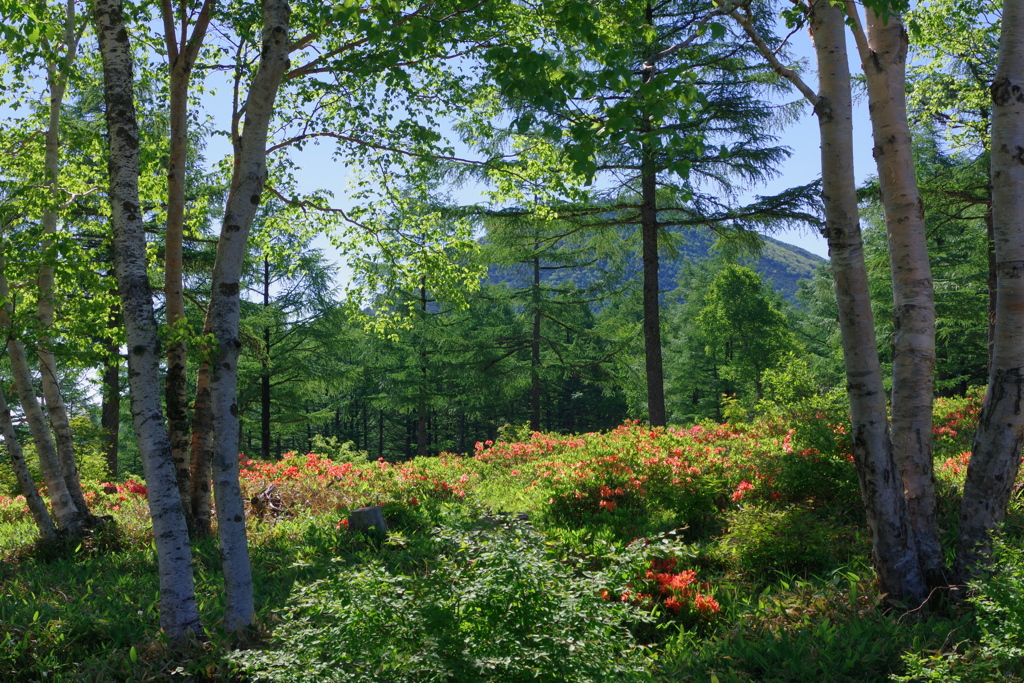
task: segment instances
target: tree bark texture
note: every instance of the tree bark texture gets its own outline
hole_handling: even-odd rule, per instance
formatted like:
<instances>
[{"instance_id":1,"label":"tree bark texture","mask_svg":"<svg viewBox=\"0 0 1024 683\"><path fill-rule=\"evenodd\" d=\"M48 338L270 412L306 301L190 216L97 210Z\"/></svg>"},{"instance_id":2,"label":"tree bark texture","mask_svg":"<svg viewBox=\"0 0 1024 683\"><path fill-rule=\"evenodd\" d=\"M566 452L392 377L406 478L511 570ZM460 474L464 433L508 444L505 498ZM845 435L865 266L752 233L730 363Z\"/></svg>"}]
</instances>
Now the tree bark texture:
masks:
<instances>
[{"instance_id":1,"label":"tree bark texture","mask_svg":"<svg viewBox=\"0 0 1024 683\"><path fill-rule=\"evenodd\" d=\"M196 395L194 404L190 448L190 494L192 533L198 537L210 536L212 532L212 466L214 447L212 405L210 387L211 377L210 366L208 362L200 364L196 386Z\"/></svg>"},{"instance_id":2,"label":"tree bark texture","mask_svg":"<svg viewBox=\"0 0 1024 683\"><path fill-rule=\"evenodd\" d=\"M118 459L121 397L120 368L121 364L120 349L114 338L110 337L106 341L106 354L102 378L101 427L103 435L102 450L109 475L112 479L117 477L119 468ZM119 327L121 319L120 306L116 303L111 306L108 316L108 327L112 332ZM116 289L111 293L117 295Z\"/></svg>"},{"instance_id":3,"label":"tree bark texture","mask_svg":"<svg viewBox=\"0 0 1024 683\"><path fill-rule=\"evenodd\" d=\"M31 372L23 344L13 336L13 328L10 315L12 308L9 289L5 273L5 264L2 251L3 237L0 233L0 299L8 302L0 308L0 329L6 338L6 346L17 393L28 422L57 526L62 533L73 535L81 533L85 520L84 514L75 504L63 475L55 445L32 382Z\"/></svg>"},{"instance_id":4,"label":"tree bark texture","mask_svg":"<svg viewBox=\"0 0 1024 683\"><path fill-rule=\"evenodd\" d=\"M4 440L19 487L25 497L30 512L42 538L48 540L57 539L58 533L44 501L40 495L25 462L22 449L13 426L10 409L2 390L0 390L0 435Z\"/></svg>"},{"instance_id":5,"label":"tree bark texture","mask_svg":"<svg viewBox=\"0 0 1024 683\"><path fill-rule=\"evenodd\" d=\"M893 598L917 604L926 597L926 584L919 562L914 536L909 524L906 499L892 452L881 371L878 357L859 222L853 160L851 85L847 56L843 11L824 0L819 0L810 7L811 28L818 62L819 93L815 108L821 135L823 196L825 211L825 231L833 270L851 412L852 446L867 518L872 534L874 557L883 590Z\"/></svg>"},{"instance_id":6,"label":"tree bark texture","mask_svg":"<svg viewBox=\"0 0 1024 683\"><path fill-rule=\"evenodd\" d=\"M540 377L541 325L542 321L541 302L541 274L539 257L534 257L533 262L533 286L532 290L533 318L531 344L531 391L530 414L530 429L535 432L541 430L541 384Z\"/></svg>"},{"instance_id":7,"label":"tree bark texture","mask_svg":"<svg viewBox=\"0 0 1024 683\"><path fill-rule=\"evenodd\" d=\"M657 177L652 167L653 151L651 142L642 144L643 174L641 181L641 205L640 209L643 271L643 327L645 347L645 363L647 386L649 422L654 427L665 426L667 421L664 393L664 383L660 319L658 232L656 197Z\"/></svg>"},{"instance_id":8,"label":"tree bark texture","mask_svg":"<svg viewBox=\"0 0 1024 683\"><path fill-rule=\"evenodd\" d=\"M218 528L226 593L225 629L236 630L249 625L254 617L253 587L245 528L245 511L238 478L238 445L237 366L241 344L238 338L240 317L240 280L248 235L267 178L266 147L269 127L279 86L289 64L289 42L288 33L290 9L287 0L263 0L263 27L261 60L251 85L245 107L245 121L236 162L238 172L230 192L218 245L213 277L209 320L217 343L211 374L211 394L215 443L213 463L214 492L217 506Z\"/></svg>"},{"instance_id":9,"label":"tree bark texture","mask_svg":"<svg viewBox=\"0 0 1024 683\"><path fill-rule=\"evenodd\" d=\"M918 190L906 104L906 64L908 37L899 15L892 14L885 21L869 8L866 17L866 36L857 27L855 31L868 90L868 101L874 141L873 155L876 162L887 233L894 302L894 352L892 373L891 428L893 453L900 470L911 524L924 574L931 585L947 585L944 556L940 547L936 511L932 440L932 409L935 381L935 308L923 206ZM858 15L854 4L847 2L847 11L856 24Z\"/></svg>"},{"instance_id":10,"label":"tree bark texture","mask_svg":"<svg viewBox=\"0 0 1024 683\"><path fill-rule=\"evenodd\" d=\"M42 391L54 437L62 474L73 501L87 522L92 521L81 485L76 461L74 441L65 403L61 394L49 332L54 322L54 266L45 262L45 257L37 278L38 293L37 311L41 332L37 347L37 354L40 364ZM49 93L48 127L45 137L44 165L50 201L42 212L42 226L45 237L42 246L44 254L52 244L52 238L57 231L59 196L60 148L60 116L67 85L68 71L76 56L78 40L74 2L67 2L65 14L64 39L66 51L62 64L48 63L47 68L47 82Z\"/></svg>"},{"instance_id":11,"label":"tree bark texture","mask_svg":"<svg viewBox=\"0 0 1024 683\"><path fill-rule=\"evenodd\" d=\"M169 638L180 641L190 633L201 632L202 628L195 597L190 542L168 435L161 411L160 354L151 293L147 273L146 249L139 195L139 135L133 97L134 92L132 54L120 0L95 0L94 15L103 67L105 112L109 142L109 194L114 240L115 271L126 330L131 411L148 490L148 502L153 524L160 582L160 625Z\"/></svg>"},{"instance_id":12,"label":"tree bark texture","mask_svg":"<svg viewBox=\"0 0 1024 683\"><path fill-rule=\"evenodd\" d=\"M957 575L962 581L974 577L991 551L991 534L1003 520L1020 465L1024 431L1024 271L1024 0L1009 0L1004 3L997 71L991 88L992 102L992 220L996 269L996 305L989 382L975 437L962 499L956 566Z\"/></svg>"},{"instance_id":13,"label":"tree bark texture","mask_svg":"<svg viewBox=\"0 0 1024 683\"><path fill-rule=\"evenodd\" d=\"M103 435L103 441L102 450L109 476L115 479L118 475L118 460L121 394L120 389L120 357L119 348L111 341L107 346L107 356L104 361L104 367L102 377L103 395L101 407L101 427Z\"/></svg>"},{"instance_id":14,"label":"tree bark texture","mask_svg":"<svg viewBox=\"0 0 1024 683\"><path fill-rule=\"evenodd\" d=\"M165 270L164 287L166 320L171 332L167 350L167 370L165 380L165 397L169 435L179 488L189 526L193 526L191 519L190 452L187 385L187 342L185 338L186 322L183 287L183 238L185 215L185 191L188 143L188 95L192 69L204 40L214 2L207 0L202 7L190 38L186 40L187 26L183 21L180 44L177 40L171 0L163 0L161 7L170 74L169 102L170 126L168 172L167 220L165 238Z\"/></svg>"}]
</instances>

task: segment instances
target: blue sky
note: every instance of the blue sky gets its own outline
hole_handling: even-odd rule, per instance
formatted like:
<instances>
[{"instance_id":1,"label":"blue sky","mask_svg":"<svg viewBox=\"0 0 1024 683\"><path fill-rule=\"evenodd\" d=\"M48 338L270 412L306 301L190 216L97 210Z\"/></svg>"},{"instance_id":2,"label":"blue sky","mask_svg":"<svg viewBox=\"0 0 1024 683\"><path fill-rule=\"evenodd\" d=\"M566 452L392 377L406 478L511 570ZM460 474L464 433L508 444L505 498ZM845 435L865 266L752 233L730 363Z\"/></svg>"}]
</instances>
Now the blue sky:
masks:
<instances>
[{"instance_id":1,"label":"blue sky","mask_svg":"<svg viewBox=\"0 0 1024 683\"><path fill-rule=\"evenodd\" d=\"M759 194L767 195L776 193L796 185L808 183L820 175L820 143L817 123L812 114L810 104L804 102L800 118L780 132L781 143L792 149L792 157L781 166L779 177L762 187L751 188L749 195ZM346 186L350 178L350 169L332 159L330 145L316 146L310 145L294 157L298 164L296 175L302 190L324 189L335 193L343 207ZM855 101L854 125L855 170L859 183L875 173L875 166L871 154L872 143L866 101L863 97ZM827 257L827 245L817 232L809 229L794 229L773 234L778 239L796 245L813 253ZM807 32L798 32L791 39L794 55L813 65L813 49ZM208 158L213 159L229 151L226 140L219 138L211 141ZM458 191L454 198L458 201L467 202L480 201L479 192L469 188ZM315 244L334 260L338 260L337 253L324 236L316 240ZM208 102L210 112L217 116L222 106L215 100L223 100L228 91L225 87L213 102ZM851 73L859 72L859 63L850 38ZM814 70L808 67L804 77L812 87L816 86ZM344 268L338 278L343 283L347 278ZM789 100L796 99L795 90Z\"/></svg>"}]
</instances>

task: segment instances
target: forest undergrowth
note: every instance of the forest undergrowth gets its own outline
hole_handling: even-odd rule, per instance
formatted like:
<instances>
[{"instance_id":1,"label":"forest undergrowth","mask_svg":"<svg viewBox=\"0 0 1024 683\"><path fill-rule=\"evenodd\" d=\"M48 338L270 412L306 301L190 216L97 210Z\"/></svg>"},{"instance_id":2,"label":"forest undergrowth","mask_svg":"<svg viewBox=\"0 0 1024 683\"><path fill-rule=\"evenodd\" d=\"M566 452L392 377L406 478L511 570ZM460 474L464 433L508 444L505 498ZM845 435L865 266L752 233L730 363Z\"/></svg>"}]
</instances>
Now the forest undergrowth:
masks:
<instances>
[{"instance_id":1,"label":"forest undergrowth","mask_svg":"<svg viewBox=\"0 0 1024 683\"><path fill-rule=\"evenodd\" d=\"M86 494L96 511L116 521L71 546L39 546L22 498L0 498L0 680L549 681L961 681L1022 680L1024 632L1024 512L1015 494L994 571L963 604L936 590L922 608L894 603L877 590L869 556L870 546L841 412L822 408L762 415L755 420L654 430L632 422L607 433L564 436L507 427L497 441L480 443L472 456L444 455L389 464L342 447L268 463L241 456L258 611L257 626L244 636L222 633L212 616L222 613L220 558L213 538L194 544L197 594L210 639L190 643L183 658L157 632L158 583L144 485L136 481L88 483ZM950 558L978 398L936 400L934 432L941 524ZM347 530L351 509L382 504L390 532L383 541Z\"/></svg>"}]
</instances>

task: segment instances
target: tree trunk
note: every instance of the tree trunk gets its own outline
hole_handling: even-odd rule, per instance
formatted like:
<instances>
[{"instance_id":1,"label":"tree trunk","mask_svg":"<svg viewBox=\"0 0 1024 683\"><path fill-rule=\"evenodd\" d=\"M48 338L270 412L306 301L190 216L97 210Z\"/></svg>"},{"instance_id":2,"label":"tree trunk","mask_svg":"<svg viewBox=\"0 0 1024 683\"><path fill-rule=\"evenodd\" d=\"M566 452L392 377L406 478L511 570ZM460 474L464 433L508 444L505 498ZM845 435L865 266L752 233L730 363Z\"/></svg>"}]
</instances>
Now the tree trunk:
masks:
<instances>
[{"instance_id":1,"label":"tree trunk","mask_svg":"<svg viewBox=\"0 0 1024 683\"><path fill-rule=\"evenodd\" d=\"M843 12L825 0L819 0L811 7L811 24L818 64L820 93L815 109L821 133L823 196L826 220L825 234L833 269L851 411L851 440L869 527L871 528L875 561L883 590L895 599L919 603L927 592L908 518L907 506L890 444L884 391L878 358L860 230L853 161L851 84L847 56Z\"/></svg>"},{"instance_id":2,"label":"tree trunk","mask_svg":"<svg viewBox=\"0 0 1024 683\"><path fill-rule=\"evenodd\" d=\"M10 293L5 273L5 264L2 249L3 237L0 233L0 300L8 302L0 307L0 329L5 333L9 359L17 393L30 428L57 525L63 534L80 535L85 522L85 515L75 504L63 475L58 455L43 412L35 393L24 345L14 337L10 313L13 308L10 302Z\"/></svg>"},{"instance_id":3,"label":"tree trunk","mask_svg":"<svg viewBox=\"0 0 1024 683\"><path fill-rule=\"evenodd\" d=\"M425 456L427 452L427 408L425 396L428 390L428 377L426 344L421 341L422 345L419 354L421 381L420 393L417 408L417 421L416 425L417 445L416 456ZM420 292L420 299L421 321L425 326L427 322L427 311L428 305L426 287L426 278L424 277L421 283Z\"/></svg>"},{"instance_id":4,"label":"tree trunk","mask_svg":"<svg viewBox=\"0 0 1024 683\"><path fill-rule=\"evenodd\" d=\"M289 42L288 33L290 8L287 0L263 0L263 43L260 63L252 82L245 107L245 122L236 160L237 178L231 187L218 245L213 277L209 317L216 344L210 384L215 442L213 464L214 490L217 506L219 539L226 593L224 628L236 631L250 624L254 617L253 585L245 528L245 510L238 479L238 446L237 365L241 344L238 339L240 316L240 280L249 231L267 178L266 149L268 130L279 85L288 67Z\"/></svg>"},{"instance_id":5,"label":"tree trunk","mask_svg":"<svg viewBox=\"0 0 1024 683\"><path fill-rule=\"evenodd\" d=\"M658 231L656 190L657 182L654 144L646 139L641 145L641 201L640 212L643 270L643 329L645 345L645 364L647 385L649 421L652 427L665 426L667 421L664 394L664 381L660 321ZM653 77L654 66L645 64L642 82L649 83ZM646 117L641 123L642 133L650 133L650 121ZM653 23L653 5L647 4L647 24Z\"/></svg>"},{"instance_id":6,"label":"tree trunk","mask_svg":"<svg viewBox=\"0 0 1024 683\"><path fill-rule=\"evenodd\" d=\"M170 73L170 143L168 173L168 203L165 239L165 269L164 286L166 318L169 334L166 358L165 396L168 429L180 495L186 507L186 517L191 517L190 500L189 428L187 406L187 341L185 335L187 328L183 291L183 256L182 249L184 222L185 173L187 150L187 106L190 66L180 54L177 59L172 58Z\"/></svg>"},{"instance_id":7,"label":"tree trunk","mask_svg":"<svg viewBox=\"0 0 1024 683\"><path fill-rule=\"evenodd\" d=\"M94 4L95 19L103 67L105 112L109 142L109 194L114 240L115 271L126 329L131 411L147 484L160 579L160 626L170 639L178 641L202 629L195 597L190 543L169 440L161 412L159 367L160 351L147 271L146 248L138 189L139 169L139 135L134 105L132 55L120 0L96 0Z\"/></svg>"},{"instance_id":8,"label":"tree trunk","mask_svg":"<svg viewBox=\"0 0 1024 683\"><path fill-rule=\"evenodd\" d=\"M53 295L55 282L53 265L44 260L37 277L38 292L37 311L41 331L37 349L40 366L42 391L54 437L62 475L74 503L88 524L91 518L81 485L75 455L74 441L66 408L60 390L50 334L54 321L54 308ZM47 64L47 82L49 93L49 113L45 144L44 165L50 203L42 211L42 226L45 237L42 246L44 254L52 245L52 238L57 231L59 196L60 148L60 116L68 78L68 70L76 58L78 40L74 2L67 2L65 15L64 40L67 51L61 65L51 63Z\"/></svg>"},{"instance_id":9,"label":"tree trunk","mask_svg":"<svg viewBox=\"0 0 1024 683\"><path fill-rule=\"evenodd\" d=\"M935 307L923 207L915 175L911 133L907 117L905 76L908 38L900 17L892 13L885 22L873 10L867 9L866 36L859 28L859 16L853 2L847 2L847 13L856 25L855 33L867 84L874 142L873 154L876 162L887 231L894 303L894 353L892 373L892 448L899 467L920 562L930 585L947 585L945 561L939 542L932 449L932 409L935 381Z\"/></svg>"},{"instance_id":10,"label":"tree trunk","mask_svg":"<svg viewBox=\"0 0 1024 683\"><path fill-rule=\"evenodd\" d=\"M57 538L58 534L45 503L40 495L24 460L22 449L13 426L10 409L2 390L0 390L0 435L2 435L20 488L41 536L44 540L53 540Z\"/></svg>"},{"instance_id":11,"label":"tree trunk","mask_svg":"<svg viewBox=\"0 0 1024 683\"><path fill-rule=\"evenodd\" d=\"M118 347L111 339L107 341L107 355L104 361L104 367L102 379L101 427L103 435L102 453L107 466L108 474L111 478L116 478L118 474L118 458L121 396L120 389L120 351Z\"/></svg>"},{"instance_id":12,"label":"tree trunk","mask_svg":"<svg viewBox=\"0 0 1024 683\"><path fill-rule=\"evenodd\" d=\"M193 410L192 429L190 447L190 498L192 526L191 531L194 536L199 537L209 536L212 532L212 505L211 488L213 452L214 448L212 407L210 387L211 376L209 363L205 362L200 365L197 379L195 400Z\"/></svg>"},{"instance_id":13,"label":"tree trunk","mask_svg":"<svg viewBox=\"0 0 1024 683\"><path fill-rule=\"evenodd\" d=\"M979 420L964 488L960 519L956 572L961 581L974 577L991 552L991 534L1003 520L1020 465L1022 444L1024 440L1024 345L1024 162L1020 153L1024 145L1024 36L1024 4L1017 0L1004 3L997 71L992 86L992 219L996 268L996 306L989 383Z\"/></svg>"},{"instance_id":14,"label":"tree trunk","mask_svg":"<svg viewBox=\"0 0 1024 683\"><path fill-rule=\"evenodd\" d=\"M533 260L533 275L532 302L534 307L531 343L531 383L530 428L533 432L540 431L541 405L540 362L541 328L542 319L541 314L540 287L541 281L540 258L536 256Z\"/></svg>"},{"instance_id":15,"label":"tree trunk","mask_svg":"<svg viewBox=\"0 0 1024 683\"><path fill-rule=\"evenodd\" d=\"M188 144L188 95L192 68L204 39L214 2L207 0L200 11L190 39L186 40L187 26L183 20L180 43L177 42L172 4L167 0L161 4L165 42L168 53L170 82L169 89L170 130L167 184L167 219L165 237L165 269L164 286L166 321L170 331L167 352L167 369L164 389L169 434L179 490L189 527L195 528L192 520L190 450L187 384L187 325L183 288L183 238L185 215L185 190Z\"/></svg>"},{"instance_id":16,"label":"tree trunk","mask_svg":"<svg viewBox=\"0 0 1024 683\"><path fill-rule=\"evenodd\" d=\"M985 216L987 244L988 275L986 281L988 292L988 332L987 336L988 368L991 369L993 352L995 343L996 293L997 274L992 206L992 191L990 186L989 191L989 202Z\"/></svg>"}]
</instances>

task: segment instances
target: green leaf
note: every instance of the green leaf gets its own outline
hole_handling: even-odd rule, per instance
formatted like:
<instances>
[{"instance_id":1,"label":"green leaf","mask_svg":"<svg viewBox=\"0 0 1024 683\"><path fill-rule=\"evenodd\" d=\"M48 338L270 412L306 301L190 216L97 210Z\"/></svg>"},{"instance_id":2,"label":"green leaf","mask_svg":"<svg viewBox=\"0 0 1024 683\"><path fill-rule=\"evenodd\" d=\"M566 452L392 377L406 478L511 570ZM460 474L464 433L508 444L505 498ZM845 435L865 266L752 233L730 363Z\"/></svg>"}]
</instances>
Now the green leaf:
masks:
<instances>
[{"instance_id":1,"label":"green leaf","mask_svg":"<svg viewBox=\"0 0 1024 683\"><path fill-rule=\"evenodd\" d=\"M138 659L136 648L132 645L129 652L129 658L132 663L136 663Z\"/></svg>"}]
</instances>

